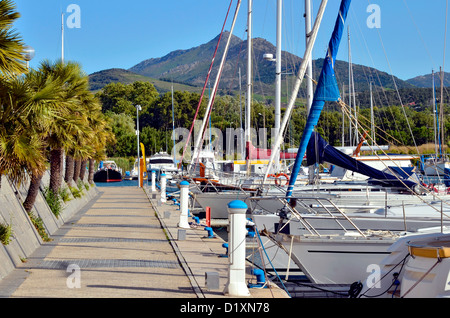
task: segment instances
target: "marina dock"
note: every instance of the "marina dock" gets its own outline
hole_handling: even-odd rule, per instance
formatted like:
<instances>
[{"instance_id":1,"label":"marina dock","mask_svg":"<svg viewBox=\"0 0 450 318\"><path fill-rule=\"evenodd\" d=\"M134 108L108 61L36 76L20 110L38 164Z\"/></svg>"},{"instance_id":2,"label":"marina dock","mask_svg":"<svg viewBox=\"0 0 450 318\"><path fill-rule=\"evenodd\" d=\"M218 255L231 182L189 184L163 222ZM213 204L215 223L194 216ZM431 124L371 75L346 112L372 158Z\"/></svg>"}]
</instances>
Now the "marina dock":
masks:
<instances>
[{"instance_id":1,"label":"marina dock","mask_svg":"<svg viewBox=\"0 0 450 318\"><path fill-rule=\"evenodd\" d=\"M52 241L43 244L28 258L8 275L0 281L0 297L23 298L35 297L52 298L190 298L227 298L223 291L227 282L228 258L224 257L223 239L219 237L209 238L203 226L195 224L181 232L178 226L180 210L178 205L171 201L161 203L159 193L152 193L147 189L135 187L98 187L100 193L52 235ZM271 284L265 288L249 288L251 298L289 298L288 294L277 286ZM248 265L248 282L253 279Z\"/></svg>"}]
</instances>

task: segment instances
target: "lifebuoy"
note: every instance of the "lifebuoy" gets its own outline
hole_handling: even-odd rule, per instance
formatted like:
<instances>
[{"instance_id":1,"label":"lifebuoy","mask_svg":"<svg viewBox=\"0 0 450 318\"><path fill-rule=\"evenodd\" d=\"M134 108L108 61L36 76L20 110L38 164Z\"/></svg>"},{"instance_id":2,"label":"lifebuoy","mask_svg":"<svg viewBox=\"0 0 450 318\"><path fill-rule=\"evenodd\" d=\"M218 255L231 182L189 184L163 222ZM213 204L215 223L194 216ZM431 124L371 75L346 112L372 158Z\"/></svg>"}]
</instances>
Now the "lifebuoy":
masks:
<instances>
[{"instance_id":1,"label":"lifebuoy","mask_svg":"<svg viewBox=\"0 0 450 318\"><path fill-rule=\"evenodd\" d=\"M434 185L433 183L429 183L431 184L426 185L428 184L424 184L425 187L436 193L438 192L438 190ZM448 190L447 191L448 193Z\"/></svg>"},{"instance_id":2,"label":"lifebuoy","mask_svg":"<svg viewBox=\"0 0 450 318\"><path fill-rule=\"evenodd\" d=\"M280 173L275 176L276 177L275 181L276 185L279 185L279 181L277 180L280 180L280 177L284 177L286 178L286 182L285 184L286 186L289 182L289 178L287 174L283 173Z\"/></svg>"}]
</instances>

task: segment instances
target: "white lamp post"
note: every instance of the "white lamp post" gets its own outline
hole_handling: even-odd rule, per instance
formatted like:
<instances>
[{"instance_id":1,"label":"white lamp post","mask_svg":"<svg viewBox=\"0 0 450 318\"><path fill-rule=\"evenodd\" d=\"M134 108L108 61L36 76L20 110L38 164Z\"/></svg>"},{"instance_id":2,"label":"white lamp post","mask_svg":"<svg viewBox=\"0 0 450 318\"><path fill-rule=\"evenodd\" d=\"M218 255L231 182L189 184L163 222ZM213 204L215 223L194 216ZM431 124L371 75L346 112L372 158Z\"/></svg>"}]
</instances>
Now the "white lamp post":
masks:
<instances>
[{"instance_id":1,"label":"white lamp post","mask_svg":"<svg viewBox=\"0 0 450 318\"><path fill-rule=\"evenodd\" d=\"M139 111L141 111L142 110L141 105L136 105L137 115L136 121L137 127L136 133L137 137L137 156L138 166L138 187L140 187L140 178L141 180L140 171L140 162L139 145L140 147L139 140Z\"/></svg>"}]
</instances>

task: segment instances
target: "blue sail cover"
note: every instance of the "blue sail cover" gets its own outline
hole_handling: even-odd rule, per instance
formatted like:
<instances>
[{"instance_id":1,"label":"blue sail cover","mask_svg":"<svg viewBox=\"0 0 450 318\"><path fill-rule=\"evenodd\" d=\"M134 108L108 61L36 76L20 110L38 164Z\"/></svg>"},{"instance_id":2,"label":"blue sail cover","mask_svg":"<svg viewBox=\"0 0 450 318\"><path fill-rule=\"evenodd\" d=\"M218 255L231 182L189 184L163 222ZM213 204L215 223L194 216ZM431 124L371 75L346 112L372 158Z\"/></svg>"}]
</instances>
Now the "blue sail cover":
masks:
<instances>
[{"instance_id":1,"label":"blue sail cover","mask_svg":"<svg viewBox=\"0 0 450 318\"><path fill-rule=\"evenodd\" d=\"M320 134L313 132L307 147L307 164L312 165L318 163L328 162L338 166L364 175L369 177L370 182L388 186L407 188L413 189L418 184L412 181L407 180L379 170L369 166L343 153L327 143Z\"/></svg>"},{"instance_id":2,"label":"blue sail cover","mask_svg":"<svg viewBox=\"0 0 450 318\"><path fill-rule=\"evenodd\" d=\"M337 101L340 97L340 95L334 71L334 65L338 51L339 46L342 36L344 30L344 26L351 0L342 0L341 3L338 16L336 20L334 29L328 46L328 50L315 92L309 115L307 120L291 175L287 191L286 196L290 197L300 169L302 161L306 151L307 146L314 128L317 124L326 101Z\"/></svg>"}]
</instances>

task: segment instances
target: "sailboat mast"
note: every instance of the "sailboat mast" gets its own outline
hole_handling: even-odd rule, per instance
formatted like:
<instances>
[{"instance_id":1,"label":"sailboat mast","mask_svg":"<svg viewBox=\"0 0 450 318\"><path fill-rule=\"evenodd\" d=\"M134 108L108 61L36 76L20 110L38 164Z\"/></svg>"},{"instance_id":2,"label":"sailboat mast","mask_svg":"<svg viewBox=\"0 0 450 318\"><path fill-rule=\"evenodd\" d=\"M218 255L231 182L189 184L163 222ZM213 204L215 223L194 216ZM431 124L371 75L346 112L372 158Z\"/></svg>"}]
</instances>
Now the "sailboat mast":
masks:
<instances>
[{"instance_id":1,"label":"sailboat mast","mask_svg":"<svg viewBox=\"0 0 450 318\"><path fill-rule=\"evenodd\" d=\"M351 81L351 54L350 49L351 51L350 44L350 28L348 25L347 29L348 51L348 102L350 113L352 109L352 101L351 94L352 96ZM353 146L353 137L352 122L350 118L349 123L349 146Z\"/></svg>"},{"instance_id":2,"label":"sailboat mast","mask_svg":"<svg viewBox=\"0 0 450 318\"><path fill-rule=\"evenodd\" d=\"M291 95L284 115L281 124L280 131L272 148L272 152L269 161L265 174L264 178L263 183L265 183L270 170L270 166L271 166L274 160L275 153L274 149L278 149L281 143L281 137L286 129L287 123L290 117L295 103L297 99L298 93L306 72L307 65L307 61L310 57L312 53L312 50L316 40L318 31L321 23L328 0L322 0L320 5L316 19L311 33L311 37L306 48L294 86L293 91Z\"/></svg>"},{"instance_id":3,"label":"sailboat mast","mask_svg":"<svg viewBox=\"0 0 450 318\"><path fill-rule=\"evenodd\" d=\"M341 142L343 148L345 145L345 113L343 108L342 110L342 140ZM345 84L342 84L342 88L343 92L342 91L343 99L344 101L345 97Z\"/></svg>"},{"instance_id":4,"label":"sailboat mast","mask_svg":"<svg viewBox=\"0 0 450 318\"><path fill-rule=\"evenodd\" d=\"M176 162L175 143L176 145L175 130L175 125L174 120L175 122L174 111L174 94L173 83L171 89L172 107L172 125L173 131L172 129L173 139L173 150L174 162Z\"/></svg>"},{"instance_id":5,"label":"sailboat mast","mask_svg":"<svg viewBox=\"0 0 450 318\"><path fill-rule=\"evenodd\" d=\"M433 110L434 128L434 138L435 150L436 158L438 158L438 145L437 136L438 134L436 130L437 130L437 120L436 115L437 117L436 105L435 86L434 74L434 70L432 70L432 94L433 100L432 104Z\"/></svg>"},{"instance_id":6,"label":"sailboat mast","mask_svg":"<svg viewBox=\"0 0 450 318\"><path fill-rule=\"evenodd\" d=\"M372 146L376 145L375 144L375 137L374 120L373 103L373 95L372 86L372 82L370 82L370 103L371 121L371 132ZM372 151L373 153L373 150Z\"/></svg>"},{"instance_id":7,"label":"sailboat mast","mask_svg":"<svg viewBox=\"0 0 450 318\"><path fill-rule=\"evenodd\" d=\"M251 174L250 173L250 169L251 151L250 147L251 143L251 132L250 128L251 122L251 111L252 89L252 16L253 0L248 0L247 38L247 95L246 97L247 101L246 106L245 127L246 147L247 151L246 158L246 165L247 175Z\"/></svg>"},{"instance_id":8,"label":"sailboat mast","mask_svg":"<svg viewBox=\"0 0 450 318\"><path fill-rule=\"evenodd\" d=\"M282 8L283 0L277 0L277 16L276 39L276 83L275 106L275 135L273 140L275 140L280 132L281 112L281 72L282 38ZM274 174L279 170L280 156L280 148L275 149L276 153L274 168Z\"/></svg>"},{"instance_id":9,"label":"sailboat mast","mask_svg":"<svg viewBox=\"0 0 450 318\"><path fill-rule=\"evenodd\" d=\"M443 145L442 147L444 140L444 118L443 114L444 110L443 101L444 96L443 93L444 77L444 73L442 69L442 67L440 67L440 123L441 127L440 146L440 154L442 157L443 153Z\"/></svg>"},{"instance_id":10,"label":"sailboat mast","mask_svg":"<svg viewBox=\"0 0 450 318\"><path fill-rule=\"evenodd\" d=\"M243 137L244 139L243 132L243 125L242 102L241 98L242 82L241 70L240 66L238 70L239 76L239 98L240 116L240 132L239 130L240 138L241 142L240 143L241 146L240 153L241 154L240 159L242 159L242 155L244 154L244 149Z\"/></svg>"},{"instance_id":11,"label":"sailboat mast","mask_svg":"<svg viewBox=\"0 0 450 318\"><path fill-rule=\"evenodd\" d=\"M61 60L63 64L64 62L64 13L62 13L61 18L61 40L62 38L61 47Z\"/></svg>"},{"instance_id":12,"label":"sailboat mast","mask_svg":"<svg viewBox=\"0 0 450 318\"><path fill-rule=\"evenodd\" d=\"M354 145L357 146L359 142L358 133L357 112L356 97L354 81L353 73L352 58L351 53L350 32L350 28L348 25L348 48L349 70L349 109L351 110L353 104L355 120L354 135L355 141Z\"/></svg>"},{"instance_id":13,"label":"sailboat mast","mask_svg":"<svg viewBox=\"0 0 450 318\"><path fill-rule=\"evenodd\" d=\"M191 167L193 167L194 161L198 161L198 159L201 149L203 143L203 139L206 127L206 124L209 119L211 112L212 105L217 91L220 79L224 66L230 45L237 18L241 3L241 1L238 1L235 13L227 41L221 61L219 67L215 82L212 91L213 96L208 102L205 113L205 117L202 122L202 124L199 135L195 143L194 152L191 161Z\"/></svg>"},{"instance_id":14,"label":"sailboat mast","mask_svg":"<svg viewBox=\"0 0 450 318\"><path fill-rule=\"evenodd\" d=\"M309 110L310 110L313 98L313 84L312 80L313 76L312 69L312 56L308 57L306 75L307 84L306 99L307 99L306 104L306 114L309 115ZM305 0L305 21L306 44L307 46L310 40L311 24L311 0Z\"/></svg>"}]
</instances>

